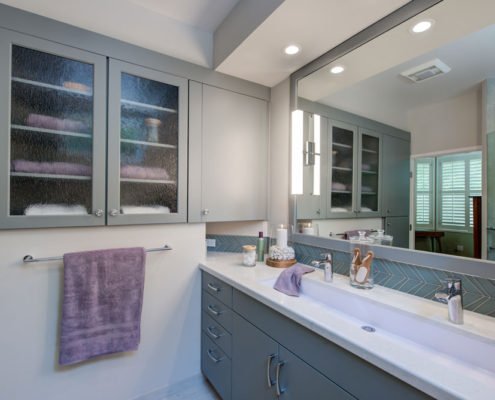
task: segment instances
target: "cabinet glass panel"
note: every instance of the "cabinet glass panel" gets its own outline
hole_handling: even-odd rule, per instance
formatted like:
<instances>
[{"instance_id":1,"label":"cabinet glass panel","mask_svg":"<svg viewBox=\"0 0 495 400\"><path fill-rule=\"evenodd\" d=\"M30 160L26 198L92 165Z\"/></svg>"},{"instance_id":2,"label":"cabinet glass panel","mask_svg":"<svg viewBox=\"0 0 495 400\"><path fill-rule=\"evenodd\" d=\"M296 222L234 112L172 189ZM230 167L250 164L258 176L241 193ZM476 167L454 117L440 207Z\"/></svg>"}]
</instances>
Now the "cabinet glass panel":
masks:
<instances>
[{"instance_id":1,"label":"cabinet glass panel","mask_svg":"<svg viewBox=\"0 0 495 400\"><path fill-rule=\"evenodd\" d=\"M354 131L334 126L332 128L332 152L331 157L332 161L331 180L331 213L346 212L353 212L352 194L353 190L353 163L354 141Z\"/></svg>"},{"instance_id":2,"label":"cabinet glass panel","mask_svg":"<svg viewBox=\"0 0 495 400\"><path fill-rule=\"evenodd\" d=\"M361 159L361 186L360 190L361 194L361 212L374 212L378 211L379 171L379 138L370 135L362 134Z\"/></svg>"},{"instance_id":3,"label":"cabinet glass panel","mask_svg":"<svg viewBox=\"0 0 495 400\"><path fill-rule=\"evenodd\" d=\"M179 87L126 73L121 73L120 136L120 205L122 214L160 214L177 213L178 207L178 193L177 189L178 169L178 113Z\"/></svg>"},{"instance_id":4,"label":"cabinet glass panel","mask_svg":"<svg viewBox=\"0 0 495 400\"><path fill-rule=\"evenodd\" d=\"M11 216L26 215L45 215L88 214L92 208L92 178L94 65L24 47L13 45L12 50L10 150L10 191L9 212Z\"/></svg>"}]
</instances>

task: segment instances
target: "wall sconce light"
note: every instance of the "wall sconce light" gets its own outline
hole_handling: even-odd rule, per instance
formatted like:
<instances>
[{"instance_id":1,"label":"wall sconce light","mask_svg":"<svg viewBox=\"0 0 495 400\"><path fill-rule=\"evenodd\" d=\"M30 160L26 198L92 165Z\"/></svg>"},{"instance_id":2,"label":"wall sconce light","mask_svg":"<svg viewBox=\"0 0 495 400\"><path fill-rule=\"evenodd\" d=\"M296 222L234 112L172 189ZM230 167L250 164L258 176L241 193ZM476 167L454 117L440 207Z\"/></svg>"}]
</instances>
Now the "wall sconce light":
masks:
<instances>
[{"instance_id":1,"label":"wall sconce light","mask_svg":"<svg viewBox=\"0 0 495 400\"><path fill-rule=\"evenodd\" d=\"M320 167L321 159L321 120L320 115L314 114L314 149L314 156L313 191L313 195L321 195L320 186L320 181L321 165Z\"/></svg>"},{"instance_id":2,"label":"wall sconce light","mask_svg":"<svg viewBox=\"0 0 495 400\"><path fill-rule=\"evenodd\" d=\"M299 195L303 194L303 110L296 110L292 112L291 119L291 195Z\"/></svg>"}]
</instances>

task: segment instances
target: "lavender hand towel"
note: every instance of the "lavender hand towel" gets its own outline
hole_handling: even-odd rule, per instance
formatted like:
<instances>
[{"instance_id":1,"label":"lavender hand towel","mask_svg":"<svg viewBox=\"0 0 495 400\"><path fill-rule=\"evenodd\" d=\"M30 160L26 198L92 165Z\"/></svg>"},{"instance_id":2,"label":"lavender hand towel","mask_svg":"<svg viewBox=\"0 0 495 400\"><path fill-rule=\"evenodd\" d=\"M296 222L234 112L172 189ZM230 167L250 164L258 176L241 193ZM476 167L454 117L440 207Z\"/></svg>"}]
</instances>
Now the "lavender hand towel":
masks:
<instances>
[{"instance_id":1,"label":"lavender hand towel","mask_svg":"<svg viewBox=\"0 0 495 400\"><path fill-rule=\"evenodd\" d=\"M283 271L279 276L277 280L274 285L274 289L279 291L290 296L298 297L299 295L302 277L303 274L309 273L314 271L314 269L310 267L305 266L298 263L293 266Z\"/></svg>"},{"instance_id":2,"label":"lavender hand towel","mask_svg":"<svg viewBox=\"0 0 495 400\"><path fill-rule=\"evenodd\" d=\"M11 161L11 170L14 172L37 173L45 174L64 175L91 176L92 172L91 166L81 164L64 162L38 162L19 159Z\"/></svg>"},{"instance_id":3,"label":"lavender hand towel","mask_svg":"<svg viewBox=\"0 0 495 400\"><path fill-rule=\"evenodd\" d=\"M156 167L143 167L135 165L122 165L121 168L121 178L139 179L162 180L169 180L169 174L165 169Z\"/></svg>"},{"instance_id":4,"label":"lavender hand towel","mask_svg":"<svg viewBox=\"0 0 495 400\"><path fill-rule=\"evenodd\" d=\"M140 339L140 325L144 284L145 250L141 248L127 248L64 254L64 280L59 365L68 365L80 362L96 356L119 352L137 350Z\"/></svg>"}]
</instances>

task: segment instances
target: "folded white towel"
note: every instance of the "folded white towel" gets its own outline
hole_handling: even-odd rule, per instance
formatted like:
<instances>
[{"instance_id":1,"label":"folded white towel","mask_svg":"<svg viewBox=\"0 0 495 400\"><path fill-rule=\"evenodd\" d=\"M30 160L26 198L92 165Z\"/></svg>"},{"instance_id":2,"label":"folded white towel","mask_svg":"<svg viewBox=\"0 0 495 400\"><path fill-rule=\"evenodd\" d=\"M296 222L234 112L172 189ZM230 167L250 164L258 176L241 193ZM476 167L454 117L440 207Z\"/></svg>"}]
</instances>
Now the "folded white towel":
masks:
<instances>
[{"instance_id":1,"label":"folded white towel","mask_svg":"<svg viewBox=\"0 0 495 400\"><path fill-rule=\"evenodd\" d=\"M331 210L333 212L346 212L350 211L349 209L341 207L332 207Z\"/></svg>"},{"instance_id":2,"label":"folded white towel","mask_svg":"<svg viewBox=\"0 0 495 400\"><path fill-rule=\"evenodd\" d=\"M124 214L169 214L171 210L167 207L163 206L121 206L121 213Z\"/></svg>"},{"instance_id":3,"label":"folded white towel","mask_svg":"<svg viewBox=\"0 0 495 400\"><path fill-rule=\"evenodd\" d=\"M55 215L87 215L88 213L87 209L81 205L74 205L52 204L35 204L27 207L24 213L27 216Z\"/></svg>"}]
</instances>

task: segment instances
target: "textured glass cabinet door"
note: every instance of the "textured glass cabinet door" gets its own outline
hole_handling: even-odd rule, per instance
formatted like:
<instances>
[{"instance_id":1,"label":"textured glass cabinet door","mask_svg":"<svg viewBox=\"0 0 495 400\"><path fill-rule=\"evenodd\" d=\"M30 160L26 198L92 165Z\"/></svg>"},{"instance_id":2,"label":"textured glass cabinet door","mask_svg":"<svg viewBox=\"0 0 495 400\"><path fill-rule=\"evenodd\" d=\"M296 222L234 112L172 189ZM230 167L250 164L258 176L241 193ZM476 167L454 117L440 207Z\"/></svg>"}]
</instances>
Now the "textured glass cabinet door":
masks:
<instances>
[{"instance_id":1,"label":"textured glass cabinet door","mask_svg":"<svg viewBox=\"0 0 495 400\"><path fill-rule=\"evenodd\" d=\"M360 135L360 154L359 158L360 162L359 181L359 191L360 195L358 212L363 213L378 213L380 210L380 203L379 199L380 189L380 182L379 178L380 170L380 139L379 135L367 130L361 130Z\"/></svg>"},{"instance_id":2,"label":"textured glass cabinet door","mask_svg":"<svg viewBox=\"0 0 495 400\"><path fill-rule=\"evenodd\" d=\"M105 223L104 212L105 108L105 58L18 34L2 32L1 51L1 92L2 102L1 127L1 196L2 214L1 227L31 227L101 225Z\"/></svg>"},{"instance_id":3,"label":"textured glass cabinet door","mask_svg":"<svg viewBox=\"0 0 495 400\"><path fill-rule=\"evenodd\" d=\"M187 80L115 60L110 60L109 116L108 203L108 224L186 222L186 217L187 119Z\"/></svg>"},{"instance_id":4,"label":"textured glass cabinet door","mask_svg":"<svg viewBox=\"0 0 495 400\"><path fill-rule=\"evenodd\" d=\"M331 177L329 188L329 207L328 212L335 216L341 215L345 217L354 212L354 167L355 147L357 136L357 130L354 126L331 121L329 127L330 131L329 150L329 175Z\"/></svg>"}]
</instances>

